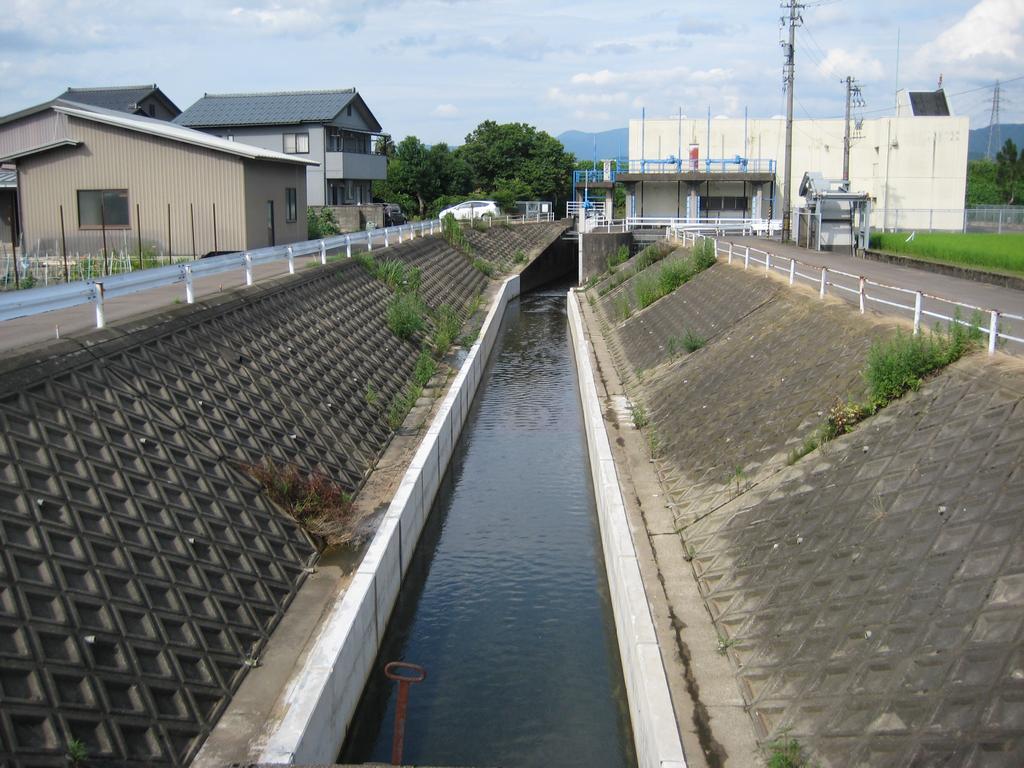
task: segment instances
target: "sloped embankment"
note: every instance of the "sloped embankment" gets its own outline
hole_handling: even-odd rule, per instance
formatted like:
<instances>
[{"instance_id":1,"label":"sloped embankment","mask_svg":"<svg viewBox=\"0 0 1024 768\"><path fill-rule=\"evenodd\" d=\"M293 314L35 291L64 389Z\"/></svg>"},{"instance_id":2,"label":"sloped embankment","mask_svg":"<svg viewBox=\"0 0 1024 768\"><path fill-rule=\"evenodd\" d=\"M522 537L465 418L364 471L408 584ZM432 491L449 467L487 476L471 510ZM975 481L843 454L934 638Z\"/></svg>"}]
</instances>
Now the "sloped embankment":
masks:
<instances>
[{"instance_id":1,"label":"sloped embankment","mask_svg":"<svg viewBox=\"0 0 1024 768\"><path fill-rule=\"evenodd\" d=\"M646 310L604 328L618 368L649 417L648 435L676 520L682 557L689 563L767 756L782 737L793 739L820 765L1021 764L1024 751L1021 644L1024 606L1024 529L1019 513L1024 496L1024 370L1018 361L973 355L928 379L923 386L790 466L786 455L823 421L835 398L864 399L863 371L871 342L894 333L890 324L728 266L718 264ZM707 341L693 353L671 349L668 340L692 328ZM666 583L670 601L686 593Z\"/></svg>"},{"instance_id":2,"label":"sloped embankment","mask_svg":"<svg viewBox=\"0 0 1024 768\"><path fill-rule=\"evenodd\" d=\"M0 726L0 761L13 766L65 766L69 749L88 762L114 761L127 766L178 766L190 762L298 590L319 546L266 498L241 466L268 460L322 475L351 493L357 490L392 435L388 406L401 396L420 356L419 335L407 341L394 335L386 319L392 292L351 261L225 295L218 300L131 322L4 362L0 387L0 532L0 682L5 710ZM428 304L449 304L461 314L487 281L462 255L434 237L395 247L382 254L422 265L423 293Z\"/></svg>"},{"instance_id":3,"label":"sloped embankment","mask_svg":"<svg viewBox=\"0 0 1024 768\"><path fill-rule=\"evenodd\" d=\"M500 272L510 272L516 270L517 266L529 263L544 251L563 234L570 225L567 221L559 221L525 225L507 225L497 221L490 226L477 228L469 226L464 227L465 234L474 252L473 256L479 256L494 264Z\"/></svg>"}]
</instances>

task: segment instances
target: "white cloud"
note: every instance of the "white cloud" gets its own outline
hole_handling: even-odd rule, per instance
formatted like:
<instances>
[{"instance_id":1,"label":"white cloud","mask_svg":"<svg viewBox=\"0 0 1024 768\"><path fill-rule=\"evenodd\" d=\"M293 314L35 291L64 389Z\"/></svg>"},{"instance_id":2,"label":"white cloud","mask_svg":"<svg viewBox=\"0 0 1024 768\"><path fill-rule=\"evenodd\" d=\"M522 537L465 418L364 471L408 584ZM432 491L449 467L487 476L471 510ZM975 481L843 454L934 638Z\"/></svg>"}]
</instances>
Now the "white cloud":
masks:
<instances>
[{"instance_id":1,"label":"white cloud","mask_svg":"<svg viewBox=\"0 0 1024 768\"><path fill-rule=\"evenodd\" d=\"M433 111L432 114L437 117L447 118L451 118L459 116L460 112L458 108L454 104L448 103L438 105Z\"/></svg>"},{"instance_id":2,"label":"white cloud","mask_svg":"<svg viewBox=\"0 0 1024 768\"><path fill-rule=\"evenodd\" d=\"M582 93L569 93L558 87L552 87L547 90L545 98L552 103L576 105L580 107L596 105L608 105L623 104L628 101L628 94L622 91L614 92Z\"/></svg>"},{"instance_id":3,"label":"white cloud","mask_svg":"<svg viewBox=\"0 0 1024 768\"><path fill-rule=\"evenodd\" d=\"M978 57L1004 58L1012 62L1020 61L1024 36L1021 31L1024 24L1024 0L980 0L962 19L939 36L934 43L936 58L946 61L963 61Z\"/></svg>"},{"instance_id":4,"label":"white cloud","mask_svg":"<svg viewBox=\"0 0 1024 768\"><path fill-rule=\"evenodd\" d=\"M838 77L853 76L860 80L877 80L883 77L884 69L881 63L863 48L852 50L847 50L840 48L830 48L818 68L819 74L826 77Z\"/></svg>"}]
</instances>

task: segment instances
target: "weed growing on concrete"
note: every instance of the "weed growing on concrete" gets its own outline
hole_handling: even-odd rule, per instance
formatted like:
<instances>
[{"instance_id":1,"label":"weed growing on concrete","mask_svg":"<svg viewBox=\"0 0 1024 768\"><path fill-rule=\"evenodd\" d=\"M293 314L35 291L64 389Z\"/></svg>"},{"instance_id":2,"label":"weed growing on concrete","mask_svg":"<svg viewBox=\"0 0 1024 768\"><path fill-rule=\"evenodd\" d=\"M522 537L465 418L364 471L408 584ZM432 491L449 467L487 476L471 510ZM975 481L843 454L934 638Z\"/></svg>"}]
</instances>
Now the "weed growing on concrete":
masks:
<instances>
[{"instance_id":1,"label":"weed growing on concrete","mask_svg":"<svg viewBox=\"0 0 1024 768\"><path fill-rule=\"evenodd\" d=\"M398 291L403 286L405 279L406 268L404 263L396 259L387 259L378 265L376 272L375 277L383 282L394 291Z\"/></svg>"},{"instance_id":2,"label":"weed growing on concrete","mask_svg":"<svg viewBox=\"0 0 1024 768\"><path fill-rule=\"evenodd\" d=\"M936 329L929 334L909 335L901 331L887 340L874 343L868 353L867 367L864 375L870 391L872 413L911 390L917 390L923 382L923 377L952 363L977 346L983 337L980 327L980 316L976 314L969 325L963 325L957 316L944 331Z\"/></svg>"},{"instance_id":3,"label":"weed growing on concrete","mask_svg":"<svg viewBox=\"0 0 1024 768\"><path fill-rule=\"evenodd\" d=\"M515 252L513 258L513 263L518 264L526 263L527 259L526 253L520 249Z\"/></svg>"},{"instance_id":4,"label":"weed growing on concrete","mask_svg":"<svg viewBox=\"0 0 1024 768\"><path fill-rule=\"evenodd\" d=\"M457 314L450 306L445 304L440 306L434 314L434 330L431 340L431 345L434 355L439 358L447 352L458 335L462 324Z\"/></svg>"},{"instance_id":5,"label":"weed growing on concrete","mask_svg":"<svg viewBox=\"0 0 1024 768\"><path fill-rule=\"evenodd\" d=\"M616 298L614 305L616 313L621 320L626 320L632 315L632 308L627 297L623 296L620 296Z\"/></svg>"},{"instance_id":6,"label":"weed growing on concrete","mask_svg":"<svg viewBox=\"0 0 1024 768\"><path fill-rule=\"evenodd\" d=\"M692 255L695 273L702 271L714 265L716 259L715 246L713 241L709 239L702 239L693 248Z\"/></svg>"},{"instance_id":7,"label":"weed growing on concrete","mask_svg":"<svg viewBox=\"0 0 1024 768\"><path fill-rule=\"evenodd\" d=\"M404 282L404 290L418 294L420 290L422 281L422 271L420 267L409 266L406 270Z\"/></svg>"},{"instance_id":8,"label":"weed growing on concrete","mask_svg":"<svg viewBox=\"0 0 1024 768\"><path fill-rule=\"evenodd\" d=\"M343 543L351 539L353 528L351 516L352 506L351 497L342 487L317 470L307 474L293 464L280 465L269 459L256 464L243 464L241 468L260 485L269 498L303 526L308 532L325 540L327 544Z\"/></svg>"},{"instance_id":9,"label":"weed growing on concrete","mask_svg":"<svg viewBox=\"0 0 1024 768\"><path fill-rule=\"evenodd\" d=\"M741 485L743 484L747 477L743 467L738 465L730 476L729 482L735 486L735 491L734 496L738 496L741 491Z\"/></svg>"},{"instance_id":10,"label":"weed growing on concrete","mask_svg":"<svg viewBox=\"0 0 1024 768\"><path fill-rule=\"evenodd\" d=\"M792 449L787 456L787 465L791 466L802 458L818 448L822 440L822 429L820 428L805 438L801 445Z\"/></svg>"},{"instance_id":11,"label":"weed growing on concrete","mask_svg":"<svg viewBox=\"0 0 1024 768\"><path fill-rule=\"evenodd\" d=\"M764 745L763 750L767 768L809 768L810 764L802 747L796 739L790 736L787 732L783 732L778 738Z\"/></svg>"},{"instance_id":12,"label":"weed growing on concrete","mask_svg":"<svg viewBox=\"0 0 1024 768\"><path fill-rule=\"evenodd\" d=\"M450 246L461 251L467 255L472 255L473 249L461 226L455 219L453 215L447 214L442 221L442 236Z\"/></svg>"},{"instance_id":13,"label":"weed growing on concrete","mask_svg":"<svg viewBox=\"0 0 1024 768\"><path fill-rule=\"evenodd\" d=\"M468 304L466 310L466 317L469 318L473 317L479 310L482 304L482 294L478 291L473 298Z\"/></svg>"},{"instance_id":14,"label":"weed growing on concrete","mask_svg":"<svg viewBox=\"0 0 1024 768\"><path fill-rule=\"evenodd\" d=\"M80 740L76 738L72 738L68 743L66 756L72 768L78 768L88 757L88 751L86 745Z\"/></svg>"},{"instance_id":15,"label":"weed growing on concrete","mask_svg":"<svg viewBox=\"0 0 1024 768\"><path fill-rule=\"evenodd\" d=\"M488 223L482 219L472 219L471 225L474 230L482 232L487 230L489 228Z\"/></svg>"},{"instance_id":16,"label":"weed growing on concrete","mask_svg":"<svg viewBox=\"0 0 1024 768\"><path fill-rule=\"evenodd\" d=\"M396 293L389 305L387 313L387 324L391 331L400 338L408 340L423 331L426 325L424 304L418 295L410 293Z\"/></svg>"},{"instance_id":17,"label":"weed growing on concrete","mask_svg":"<svg viewBox=\"0 0 1024 768\"><path fill-rule=\"evenodd\" d=\"M496 271L494 265L488 261L479 257L474 258L472 263L473 267L489 278L493 277Z\"/></svg>"},{"instance_id":18,"label":"weed growing on concrete","mask_svg":"<svg viewBox=\"0 0 1024 768\"><path fill-rule=\"evenodd\" d=\"M422 387L414 382L410 382L404 391L395 397L389 408L388 415L388 424L391 429L398 429L403 423L406 417L422 394Z\"/></svg>"},{"instance_id":19,"label":"weed growing on concrete","mask_svg":"<svg viewBox=\"0 0 1024 768\"><path fill-rule=\"evenodd\" d=\"M422 351L418 358L414 369L413 380L417 385L421 387L425 386L437 370L437 363L426 351Z\"/></svg>"},{"instance_id":20,"label":"weed growing on concrete","mask_svg":"<svg viewBox=\"0 0 1024 768\"><path fill-rule=\"evenodd\" d=\"M689 330L685 330L682 340L683 348L689 353L694 352L704 347L707 343L707 339Z\"/></svg>"},{"instance_id":21,"label":"weed growing on concrete","mask_svg":"<svg viewBox=\"0 0 1024 768\"><path fill-rule=\"evenodd\" d=\"M663 295L660 290L660 281L655 275L641 275L637 280L635 287L635 291L636 301L639 309L643 309L652 304Z\"/></svg>"},{"instance_id":22,"label":"weed growing on concrete","mask_svg":"<svg viewBox=\"0 0 1024 768\"><path fill-rule=\"evenodd\" d=\"M610 278L599 290L599 295L604 296L626 281L633 277L635 273L632 269L627 267L619 271Z\"/></svg>"},{"instance_id":23,"label":"weed growing on concrete","mask_svg":"<svg viewBox=\"0 0 1024 768\"><path fill-rule=\"evenodd\" d=\"M374 256L370 253L365 251L355 255L355 259L372 277L377 277L378 269L378 264Z\"/></svg>"},{"instance_id":24,"label":"weed growing on concrete","mask_svg":"<svg viewBox=\"0 0 1024 768\"><path fill-rule=\"evenodd\" d=\"M615 268L621 264L625 263L629 258L629 249L627 245L622 245L612 254L607 257L607 268L609 272L614 272Z\"/></svg>"},{"instance_id":25,"label":"weed growing on concrete","mask_svg":"<svg viewBox=\"0 0 1024 768\"><path fill-rule=\"evenodd\" d=\"M736 638L726 638L720 634L718 635L717 652L721 655L726 655L728 649L737 643Z\"/></svg>"},{"instance_id":26,"label":"weed growing on concrete","mask_svg":"<svg viewBox=\"0 0 1024 768\"><path fill-rule=\"evenodd\" d=\"M642 404L636 403L631 405L632 419L634 425L636 429L642 429L647 426L650 422L649 416L646 409Z\"/></svg>"},{"instance_id":27,"label":"weed growing on concrete","mask_svg":"<svg viewBox=\"0 0 1024 768\"><path fill-rule=\"evenodd\" d=\"M379 403L379 393L375 387L371 384L368 384L364 394L364 399L367 405L371 407L376 407Z\"/></svg>"},{"instance_id":28,"label":"weed growing on concrete","mask_svg":"<svg viewBox=\"0 0 1024 768\"><path fill-rule=\"evenodd\" d=\"M587 299L590 306L593 307L596 305L596 299L594 295L595 294L589 293L587 295Z\"/></svg>"},{"instance_id":29,"label":"weed growing on concrete","mask_svg":"<svg viewBox=\"0 0 1024 768\"><path fill-rule=\"evenodd\" d=\"M653 244L641 251L634 260L634 266L637 273L641 272L667 256L673 249L669 244L661 242Z\"/></svg>"},{"instance_id":30,"label":"weed growing on concrete","mask_svg":"<svg viewBox=\"0 0 1024 768\"><path fill-rule=\"evenodd\" d=\"M662 447L660 438L656 430L653 427L647 430L647 436L649 452L652 459L657 459L660 455Z\"/></svg>"}]
</instances>

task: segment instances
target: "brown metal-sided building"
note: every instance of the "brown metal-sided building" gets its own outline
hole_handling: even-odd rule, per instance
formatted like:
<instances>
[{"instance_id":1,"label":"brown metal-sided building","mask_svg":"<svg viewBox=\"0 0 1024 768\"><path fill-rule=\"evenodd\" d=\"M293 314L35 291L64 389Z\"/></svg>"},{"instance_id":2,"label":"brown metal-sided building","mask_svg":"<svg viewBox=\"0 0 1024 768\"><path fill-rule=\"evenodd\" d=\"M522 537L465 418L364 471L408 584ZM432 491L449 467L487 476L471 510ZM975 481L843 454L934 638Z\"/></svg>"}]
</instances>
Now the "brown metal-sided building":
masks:
<instances>
[{"instance_id":1,"label":"brown metal-sided building","mask_svg":"<svg viewBox=\"0 0 1024 768\"><path fill-rule=\"evenodd\" d=\"M160 255L201 256L209 252L245 250L306 239L306 167L317 162L216 137L157 119L57 99L0 119L0 165L16 170L17 212L24 251L98 253L101 248L135 250L139 245Z\"/></svg>"}]
</instances>

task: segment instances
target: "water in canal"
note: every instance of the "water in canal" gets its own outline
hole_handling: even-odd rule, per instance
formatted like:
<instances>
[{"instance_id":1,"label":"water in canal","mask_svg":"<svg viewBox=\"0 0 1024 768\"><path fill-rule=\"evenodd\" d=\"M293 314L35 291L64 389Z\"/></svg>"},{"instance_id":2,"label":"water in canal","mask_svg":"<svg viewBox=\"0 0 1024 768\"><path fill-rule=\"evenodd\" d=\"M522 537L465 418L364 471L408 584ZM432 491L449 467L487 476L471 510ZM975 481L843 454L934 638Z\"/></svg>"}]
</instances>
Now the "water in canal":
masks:
<instances>
[{"instance_id":1,"label":"water in canal","mask_svg":"<svg viewBox=\"0 0 1024 768\"><path fill-rule=\"evenodd\" d=\"M531 294L509 304L495 349L412 562L377 661L340 758L340 762L390 761L396 690L382 673L384 663L398 659L424 665L429 676L410 690L403 763L440 766L588 766L635 766L628 713L607 587L566 315L566 294L561 290Z\"/></svg>"}]
</instances>

